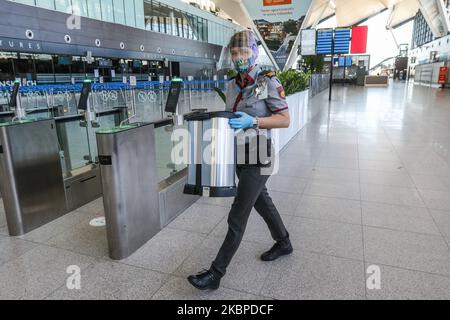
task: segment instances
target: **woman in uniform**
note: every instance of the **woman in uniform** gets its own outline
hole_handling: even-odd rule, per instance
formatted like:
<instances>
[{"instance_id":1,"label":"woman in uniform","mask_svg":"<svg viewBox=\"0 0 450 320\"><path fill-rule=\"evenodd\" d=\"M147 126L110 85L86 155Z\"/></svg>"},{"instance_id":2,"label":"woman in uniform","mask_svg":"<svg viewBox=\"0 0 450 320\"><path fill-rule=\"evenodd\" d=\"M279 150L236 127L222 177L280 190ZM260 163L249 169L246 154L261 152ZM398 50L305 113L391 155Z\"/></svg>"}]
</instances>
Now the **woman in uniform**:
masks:
<instances>
[{"instance_id":1,"label":"woman in uniform","mask_svg":"<svg viewBox=\"0 0 450 320\"><path fill-rule=\"evenodd\" d=\"M246 30L239 32L232 36L228 47L231 59L238 75L230 80L226 95L226 109L235 113L237 118L230 120L230 126L234 129L248 130L253 129L257 131L260 136L270 139L270 129L281 128L289 128L290 120L284 89L273 72L263 72L256 63L259 52L256 39L252 32ZM228 267L242 240L250 213L254 207L267 224L275 243L271 249L260 256L263 261L273 261L284 255L292 254L293 249L289 239L289 235L283 223L282 219L271 198L266 187L270 175L265 175L261 164L238 164L236 169L239 180L236 196L228 217L228 232L216 258L209 269L188 277L188 281L199 290L218 289L222 278L225 274Z\"/></svg>"}]
</instances>

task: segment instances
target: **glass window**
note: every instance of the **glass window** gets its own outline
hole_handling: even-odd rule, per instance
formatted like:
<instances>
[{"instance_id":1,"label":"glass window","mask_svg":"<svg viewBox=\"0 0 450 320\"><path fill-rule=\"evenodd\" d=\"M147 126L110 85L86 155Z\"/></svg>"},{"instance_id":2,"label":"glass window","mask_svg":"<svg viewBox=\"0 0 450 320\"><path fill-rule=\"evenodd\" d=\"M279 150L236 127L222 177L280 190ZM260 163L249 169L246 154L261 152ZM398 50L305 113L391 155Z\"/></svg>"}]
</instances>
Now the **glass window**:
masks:
<instances>
[{"instance_id":1,"label":"glass window","mask_svg":"<svg viewBox=\"0 0 450 320\"><path fill-rule=\"evenodd\" d=\"M72 64L71 68L72 74L84 74L85 72L85 64L82 58L83 57L75 56L72 59Z\"/></svg>"},{"instance_id":2,"label":"glass window","mask_svg":"<svg viewBox=\"0 0 450 320\"><path fill-rule=\"evenodd\" d=\"M171 26L170 11L169 7L162 5L160 7L160 12L162 17L164 17L163 21L165 26L164 33L169 34L173 33L172 32Z\"/></svg>"},{"instance_id":3,"label":"glass window","mask_svg":"<svg viewBox=\"0 0 450 320\"><path fill-rule=\"evenodd\" d=\"M175 21L175 30L176 28L174 35L176 35L180 37L183 37L183 33L182 20L183 16L181 12L178 10L174 9L173 12L174 17Z\"/></svg>"},{"instance_id":4,"label":"glass window","mask_svg":"<svg viewBox=\"0 0 450 320\"><path fill-rule=\"evenodd\" d=\"M101 0L101 6L102 16L102 20L108 22L114 22L114 15L113 4L112 0Z\"/></svg>"},{"instance_id":5,"label":"glass window","mask_svg":"<svg viewBox=\"0 0 450 320\"><path fill-rule=\"evenodd\" d=\"M96 60L95 62L90 64L86 63L85 62L85 66L86 74L89 75L91 77L95 76L94 75L94 70L97 69L98 69Z\"/></svg>"},{"instance_id":6,"label":"glass window","mask_svg":"<svg viewBox=\"0 0 450 320\"><path fill-rule=\"evenodd\" d=\"M198 33L198 24L197 17L189 14L187 16L190 26L190 39L196 40L198 39L197 35Z\"/></svg>"},{"instance_id":7,"label":"glass window","mask_svg":"<svg viewBox=\"0 0 450 320\"><path fill-rule=\"evenodd\" d=\"M169 18L168 18L170 26L170 30L169 34L174 35L178 35L176 23L175 16L173 11L171 11L170 14Z\"/></svg>"},{"instance_id":8,"label":"glass window","mask_svg":"<svg viewBox=\"0 0 450 320\"><path fill-rule=\"evenodd\" d=\"M125 24L125 13L124 0L113 0L114 17L114 21L117 23L121 24Z\"/></svg>"},{"instance_id":9,"label":"glass window","mask_svg":"<svg viewBox=\"0 0 450 320\"><path fill-rule=\"evenodd\" d=\"M16 53L0 52L0 81L3 81L14 80L14 76L13 63L12 59L17 57Z\"/></svg>"},{"instance_id":10,"label":"glass window","mask_svg":"<svg viewBox=\"0 0 450 320\"><path fill-rule=\"evenodd\" d=\"M51 74L53 74L53 63L51 55L39 54L34 55L35 59L36 73Z\"/></svg>"},{"instance_id":11,"label":"glass window","mask_svg":"<svg viewBox=\"0 0 450 320\"><path fill-rule=\"evenodd\" d=\"M184 37L184 34L183 21L182 17L178 17L180 18L177 18L177 22L178 36L183 37Z\"/></svg>"},{"instance_id":12,"label":"glass window","mask_svg":"<svg viewBox=\"0 0 450 320\"><path fill-rule=\"evenodd\" d=\"M29 54L19 53L18 55L18 59L15 59L14 63L14 67L16 75L20 77L26 77L26 78L31 80L34 73L34 63L33 54Z\"/></svg>"},{"instance_id":13,"label":"glass window","mask_svg":"<svg viewBox=\"0 0 450 320\"><path fill-rule=\"evenodd\" d=\"M135 20L135 26L142 29L145 27L144 4L143 0L134 0L134 4Z\"/></svg>"},{"instance_id":14,"label":"glass window","mask_svg":"<svg viewBox=\"0 0 450 320\"><path fill-rule=\"evenodd\" d=\"M56 74L70 74L71 72L72 56L65 56L61 55L59 56L53 56L53 62L55 73Z\"/></svg>"},{"instance_id":15,"label":"glass window","mask_svg":"<svg viewBox=\"0 0 450 320\"><path fill-rule=\"evenodd\" d=\"M192 37L192 31L188 20L187 17L184 17L183 20L183 27L184 37L188 39L191 39Z\"/></svg>"},{"instance_id":16,"label":"glass window","mask_svg":"<svg viewBox=\"0 0 450 320\"><path fill-rule=\"evenodd\" d=\"M152 78L152 80L158 80L159 75L162 75L163 73L162 61L149 61L148 68L148 72L149 74Z\"/></svg>"},{"instance_id":17,"label":"glass window","mask_svg":"<svg viewBox=\"0 0 450 320\"><path fill-rule=\"evenodd\" d=\"M73 11L75 14L79 14L81 16L87 17L88 15L88 7L86 1L88 0L72 0Z\"/></svg>"},{"instance_id":18,"label":"glass window","mask_svg":"<svg viewBox=\"0 0 450 320\"><path fill-rule=\"evenodd\" d=\"M126 60L127 66L127 72L132 74L135 75L140 75L141 73L142 61L140 60Z\"/></svg>"},{"instance_id":19,"label":"glass window","mask_svg":"<svg viewBox=\"0 0 450 320\"><path fill-rule=\"evenodd\" d=\"M203 19L203 41L206 42L208 41L208 21L205 19Z\"/></svg>"},{"instance_id":20,"label":"glass window","mask_svg":"<svg viewBox=\"0 0 450 320\"><path fill-rule=\"evenodd\" d=\"M67 13L72 13L72 5L70 0L55 0L55 8L58 12L59 11Z\"/></svg>"},{"instance_id":21,"label":"glass window","mask_svg":"<svg viewBox=\"0 0 450 320\"><path fill-rule=\"evenodd\" d=\"M220 30L219 25L208 20L179 10L156 1L144 0L143 4L144 20L145 21L144 28L145 29L173 35L189 39L198 40L206 42L215 40L216 43L221 44L218 37L223 37L222 30ZM215 30L212 30L211 26L215 26ZM136 11L136 18L138 15L138 11ZM209 35L210 31L212 34L211 38Z\"/></svg>"},{"instance_id":22,"label":"glass window","mask_svg":"<svg viewBox=\"0 0 450 320\"><path fill-rule=\"evenodd\" d=\"M158 28L156 22L155 16L153 10L153 3L150 1L145 1L144 4L144 10L145 24L145 28L146 30L150 30L157 31Z\"/></svg>"},{"instance_id":23,"label":"glass window","mask_svg":"<svg viewBox=\"0 0 450 320\"><path fill-rule=\"evenodd\" d=\"M121 59L120 61L119 59L119 67L118 65L117 70L120 74L127 75L129 73L128 66L128 62L129 60L124 61L126 60Z\"/></svg>"},{"instance_id":24,"label":"glass window","mask_svg":"<svg viewBox=\"0 0 450 320\"><path fill-rule=\"evenodd\" d=\"M87 1L88 7L88 14L90 18L101 20L102 18L101 5L100 0L89 0Z\"/></svg>"},{"instance_id":25,"label":"glass window","mask_svg":"<svg viewBox=\"0 0 450 320\"><path fill-rule=\"evenodd\" d=\"M209 35L208 42L216 44L217 42L218 33L216 29L217 28L217 24L213 22L209 21L206 23L208 23Z\"/></svg>"},{"instance_id":26,"label":"glass window","mask_svg":"<svg viewBox=\"0 0 450 320\"><path fill-rule=\"evenodd\" d=\"M36 6L47 9L55 10L55 4L54 0L36 0Z\"/></svg>"},{"instance_id":27,"label":"glass window","mask_svg":"<svg viewBox=\"0 0 450 320\"><path fill-rule=\"evenodd\" d=\"M24 4L31 5L35 5L35 1L33 0L15 0L15 2L18 2Z\"/></svg>"},{"instance_id":28,"label":"glass window","mask_svg":"<svg viewBox=\"0 0 450 320\"><path fill-rule=\"evenodd\" d=\"M169 16L169 17L166 18L167 23L169 28L168 34L173 35L176 33L175 28L174 18L171 12Z\"/></svg>"},{"instance_id":29,"label":"glass window","mask_svg":"<svg viewBox=\"0 0 450 320\"><path fill-rule=\"evenodd\" d=\"M201 41L203 37L203 23L201 18L197 17L196 16L197 24L197 28L196 28L198 39L199 40Z\"/></svg>"},{"instance_id":30,"label":"glass window","mask_svg":"<svg viewBox=\"0 0 450 320\"><path fill-rule=\"evenodd\" d=\"M136 26L136 22L135 11L134 5L131 5L135 2L127 0L129 1L126 1L125 12L125 21L126 25L134 27ZM90 1L92 0L88 0Z\"/></svg>"},{"instance_id":31,"label":"glass window","mask_svg":"<svg viewBox=\"0 0 450 320\"><path fill-rule=\"evenodd\" d=\"M160 27L159 26L159 22L158 17L153 16L152 18L151 16L151 30L158 32L159 32Z\"/></svg>"},{"instance_id":32,"label":"glass window","mask_svg":"<svg viewBox=\"0 0 450 320\"><path fill-rule=\"evenodd\" d=\"M141 71L143 75L147 75L148 77L149 73L149 68L150 66L148 61L147 60L143 60L142 63ZM145 80L147 80L146 78Z\"/></svg>"}]
</instances>

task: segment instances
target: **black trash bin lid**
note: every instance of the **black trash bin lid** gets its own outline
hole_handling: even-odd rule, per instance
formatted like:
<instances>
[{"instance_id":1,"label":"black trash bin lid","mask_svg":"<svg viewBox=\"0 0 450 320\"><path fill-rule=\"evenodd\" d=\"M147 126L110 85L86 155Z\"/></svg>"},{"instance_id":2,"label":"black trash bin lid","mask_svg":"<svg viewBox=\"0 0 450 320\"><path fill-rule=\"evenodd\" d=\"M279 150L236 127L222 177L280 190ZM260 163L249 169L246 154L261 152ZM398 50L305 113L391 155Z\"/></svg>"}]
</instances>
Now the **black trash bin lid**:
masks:
<instances>
[{"instance_id":1,"label":"black trash bin lid","mask_svg":"<svg viewBox=\"0 0 450 320\"><path fill-rule=\"evenodd\" d=\"M219 111L217 112L196 113L189 115L185 116L185 120L188 121L202 121L211 119L216 118L223 118L230 119L237 118L239 117L232 112L226 111Z\"/></svg>"}]
</instances>

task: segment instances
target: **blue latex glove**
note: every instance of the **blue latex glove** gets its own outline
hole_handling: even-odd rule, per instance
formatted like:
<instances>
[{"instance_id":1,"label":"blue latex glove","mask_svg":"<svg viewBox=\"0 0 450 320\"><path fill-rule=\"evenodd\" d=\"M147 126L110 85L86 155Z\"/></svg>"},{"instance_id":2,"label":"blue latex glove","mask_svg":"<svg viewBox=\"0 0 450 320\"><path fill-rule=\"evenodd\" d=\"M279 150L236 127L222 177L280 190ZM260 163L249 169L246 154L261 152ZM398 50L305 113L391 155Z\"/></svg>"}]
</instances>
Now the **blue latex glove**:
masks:
<instances>
[{"instance_id":1,"label":"blue latex glove","mask_svg":"<svg viewBox=\"0 0 450 320\"><path fill-rule=\"evenodd\" d=\"M232 129L245 129L252 128L253 124L254 118L246 113L242 112L236 112L235 114L240 117L232 119L230 119L229 123Z\"/></svg>"}]
</instances>

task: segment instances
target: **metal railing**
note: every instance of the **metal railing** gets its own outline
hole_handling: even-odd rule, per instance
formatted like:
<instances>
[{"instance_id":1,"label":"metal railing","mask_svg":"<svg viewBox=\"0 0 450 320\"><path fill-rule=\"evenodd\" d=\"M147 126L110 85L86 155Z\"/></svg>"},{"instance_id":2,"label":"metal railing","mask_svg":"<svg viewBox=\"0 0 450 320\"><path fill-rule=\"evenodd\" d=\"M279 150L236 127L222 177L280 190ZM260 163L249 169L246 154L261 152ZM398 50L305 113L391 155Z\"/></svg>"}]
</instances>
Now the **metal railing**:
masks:
<instances>
[{"instance_id":1,"label":"metal railing","mask_svg":"<svg viewBox=\"0 0 450 320\"><path fill-rule=\"evenodd\" d=\"M102 111L110 109L130 107L130 98L135 99L139 120L153 121L164 118L164 107L171 81L160 82L156 81L139 81L135 87L127 83L114 82L108 83L92 83L92 96L93 106L96 111ZM24 109L29 110L44 108L51 109L59 106L60 115L77 114L77 103L83 84L73 84L55 85L50 85L20 86L20 96ZM226 88L226 80L193 80L183 82L179 106L181 114L197 108L216 108L215 104L220 104L220 99L214 90L215 86L225 92ZM4 112L8 104L12 88L11 86L0 87L0 103L3 107Z\"/></svg>"}]
</instances>

